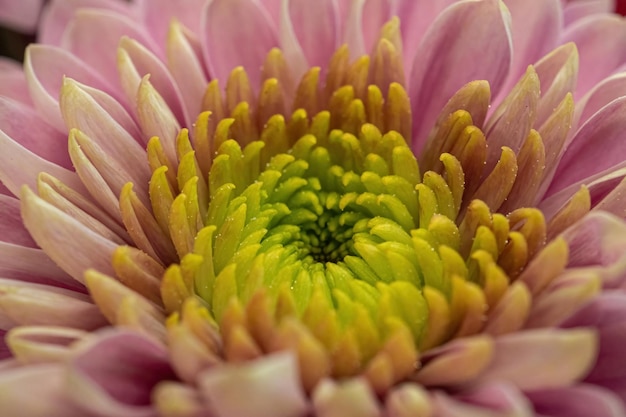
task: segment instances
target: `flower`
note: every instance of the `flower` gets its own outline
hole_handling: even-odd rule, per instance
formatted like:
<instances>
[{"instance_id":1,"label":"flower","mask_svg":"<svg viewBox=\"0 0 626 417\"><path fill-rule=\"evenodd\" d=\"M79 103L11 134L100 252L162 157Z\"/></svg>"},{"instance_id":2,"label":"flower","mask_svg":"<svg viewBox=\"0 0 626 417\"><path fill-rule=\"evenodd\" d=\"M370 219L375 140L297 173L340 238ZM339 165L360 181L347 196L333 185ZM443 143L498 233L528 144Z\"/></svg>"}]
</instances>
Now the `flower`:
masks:
<instances>
[{"instance_id":1,"label":"flower","mask_svg":"<svg viewBox=\"0 0 626 417\"><path fill-rule=\"evenodd\" d=\"M620 147L624 108L624 22L598 2L465 0L444 2L212 0L119 2L78 0L51 2L43 12L38 43L27 48L23 71L6 62L0 75L0 178L3 184L0 319L6 342L0 367L0 409L7 415L251 416L558 415L624 415L626 364L619 353L626 323L624 284L624 159Z\"/></svg>"}]
</instances>

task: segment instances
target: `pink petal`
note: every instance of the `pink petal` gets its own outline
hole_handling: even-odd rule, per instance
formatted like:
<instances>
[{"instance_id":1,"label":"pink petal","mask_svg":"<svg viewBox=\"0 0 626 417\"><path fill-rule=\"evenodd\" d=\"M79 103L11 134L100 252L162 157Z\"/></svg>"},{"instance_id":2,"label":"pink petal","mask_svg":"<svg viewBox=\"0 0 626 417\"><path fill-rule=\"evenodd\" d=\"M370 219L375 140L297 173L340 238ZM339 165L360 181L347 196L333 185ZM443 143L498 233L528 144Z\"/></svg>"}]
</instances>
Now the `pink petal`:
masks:
<instances>
[{"instance_id":1,"label":"pink petal","mask_svg":"<svg viewBox=\"0 0 626 417\"><path fill-rule=\"evenodd\" d=\"M87 295L64 289L37 284L28 283L0 278L0 328L7 330L18 325L41 325L64 326L87 330L91 330L105 325L106 321L100 312Z\"/></svg>"},{"instance_id":2,"label":"pink petal","mask_svg":"<svg viewBox=\"0 0 626 417\"><path fill-rule=\"evenodd\" d=\"M87 8L111 10L127 15L133 15L131 7L124 2L116 0L50 0L46 6L42 15L41 21L38 32L38 42L46 44L60 45L62 40L63 34L69 23L78 9L83 8Z\"/></svg>"},{"instance_id":3,"label":"pink petal","mask_svg":"<svg viewBox=\"0 0 626 417\"><path fill-rule=\"evenodd\" d=\"M536 412L541 415L548 415L552 417L618 417L626 415L626 411L621 400L608 391L592 385L580 385L572 387L551 390L544 390L536 392L531 392L526 394L532 402Z\"/></svg>"},{"instance_id":4,"label":"pink petal","mask_svg":"<svg viewBox=\"0 0 626 417\"><path fill-rule=\"evenodd\" d=\"M313 394L313 406L315 410L315 416L320 417L381 417L381 412L371 389L369 385L362 379L353 379L337 383L329 380L323 381L317 385Z\"/></svg>"},{"instance_id":5,"label":"pink petal","mask_svg":"<svg viewBox=\"0 0 626 417\"><path fill-rule=\"evenodd\" d=\"M559 0L505 0L504 2L509 10L512 18L512 25L513 55L510 72L502 90L507 91L516 83L526 70L528 65L537 61L556 46L563 20L561 6ZM542 85L542 91L547 86Z\"/></svg>"},{"instance_id":6,"label":"pink petal","mask_svg":"<svg viewBox=\"0 0 626 417\"><path fill-rule=\"evenodd\" d=\"M19 200L5 195L0 195L0 213L3 213L0 217L0 241L15 244L21 246L26 246L32 248L36 247L35 243L28 232L24 227L21 217Z\"/></svg>"},{"instance_id":7,"label":"pink petal","mask_svg":"<svg viewBox=\"0 0 626 417\"><path fill-rule=\"evenodd\" d=\"M626 95L626 73L621 72L603 80L592 88L583 98L577 101L573 126L575 127L580 126L587 122L592 116L614 100Z\"/></svg>"},{"instance_id":8,"label":"pink petal","mask_svg":"<svg viewBox=\"0 0 626 417\"><path fill-rule=\"evenodd\" d=\"M71 345L76 342L86 337L89 337L90 333L82 330L78 330L74 328L46 326L21 326L13 329L8 333L6 340L16 358L23 364L29 364L49 362L58 362L66 360L71 355Z\"/></svg>"},{"instance_id":9,"label":"pink petal","mask_svg":"<svg viewBox=\"0 0 626 417\"><path fill-rule=\"evenodd\" d=\"M22 205L22 214L24 223L39 246L43 248L50 258L75 279L80 282L84 282L84 271L88 268L94 268L105 273L114 274L111 262L111 258L113 251L117 245L89 229L79 222L41 199L28 188L24 188L21 195Z\"/></svg>"},{"instance_id":10,"label":"pink petal","mask_svg":"<svg viewBox=\"0 0 626 417\"><path fill-rule=\"evenodd\" d=\"M40 13L43 5L43 0L23 0L19 1L11 0L0 0L0 21L4 27L8 27L21 32L32 33L36 31Z\"/></svg>"},{"instance_id":11,"label":"pink petal","mask_svg":"<svg viewBox=\"0 0 626 417\"><path fill-rule=\"evenodd\" d=\"M18 367L0 372L0 389L1 395L0 408L5 416L33 417L85 417L84 413L71 403L66 396L67 373L63 364L45 364L37 366Z\"/></svg>"},{"instance_id":12,"label":"pink petal","mask_svg":"<svg viewBox=\"0 0 626 417\"><path fill-rule=\"evenodd\" d=\"M563 331L551 329L517 332L496 339L494 359L486 370L474 383L482 383L490 381L509 381L519 388L525 390L552 388L566 386L585 376L595 361L597 352L597 344L595 332L586 329Z\"/></svg>"},{"instance_id":13,"label":"pink petal","mask_svg":"<svg viewBox=\"0 0 626 417\"><path fill-rule=\"evenodd\" d=\"M241 364L227 364L207 370L200 375L198 383L201 391L217 415L221 417L237 417L244 416L267 417L283 417L298 416L306 412L306 401L300 385L296 358L290 353L281 353L263 357L258 360Z\"/></svg>"},{"instance_id":14,"label":"pink petal","mask_svg":"<svg viewBox=\"0 0 626 417\"><path fill-rule=\"evenodd\" d=\"M389 0L364 0L363 5L361 19L361 26L363 33L363 38L365 51L371 51L375 46L378 39L379 31L382 27L391 17L391 5Z\"/></svg>"},{"instance_id":15,"label":"pink petal","mask_svg":"<svg viewBox=\"0 0 626 417\"><path fill-rule=\"evenodd\" d=\"M412 103L413 119L413 146L416 151L420 150L441 109L457 90L471 80L482 79L489 81L494 96L498 93L509 69L511 56L511 42L507 13L503 11L499 2L494 0L477 2L465 1L454 4L441 13L425 36L416 56L409 83L409 94Z\"/></svg>"},{"instance_id":16,"label":"pink petal","mask_svg":"<svg viewBox=\"0 0 626 417\"><path fill-rule=\"evenodd\" d=\"M201 398L195 387L191 386L187 384L170 381L166 381L158 384L155 388L153 395L154 402L160 417L205 417L211 415L211 411Z\"/></svg>"},{"instance_id":17,"label":"pink petal","mask_svg":"<svg viewBox=\"0 0 626 417\"><path fill-rule=\"evenodd\" d=\"M100 76L98 72L69 52L60 48L37 44L33 44L26 49L24 67L29 89L34 103L42 118L63 133L67 131L59 109L59 97L64 77L69 77L97 89L116 95L115 88L110 85L108 81Z\"/></svg>"},{"instance_id":18,"label":"pink petal","mask_svg":"<svg viewBox=\"0 0 626 417\"><path fill-rule=\"evenodd\" d=\"M72 399L90 415L122 415L132 417L140 417L157 416L150 404L151 391L162 380L174 379L174 375L169 365L166 348L153 340L136 332L119 330L115 329L100 333L97 338L91 338L76 346L77 354L70 362L70 382Z\"/></svg>"},{"instance_id":19,"label":"pink petal","mask_svg":"<svg viewBox=\"0 0 626 417\"><path fill-rule=\"evenodd\" d=\"M206 63L211 77L221 80L227 80L230 73L236 66L242 66L246 69L253 89L259 89L261 81L260 76L260 70L268 52L279 44L276 31L268 13L255 0L213 0L207 6L204 13L202 42ZM248 48L247 45L254 45L254 48Z\"/></svg>"},{"instance_id":20,"label":"pink petal","mask_svg":"<svg viewBox=\"0 0 626 417\"><path fill-rule=\"evenodd\" d=\"M561 42L575 42L579 51L580 59L578 84L574 97L581 97L601 80L605 78L626 61L626 24L621 17L614 15L602 15L593 16L579 21L567 28L562 37Z\"/></svg>"},{"instance_id":21,"label":"pink petal","mask_svg":"<svg viewBox=\"0 0 626 417\"><path fill-rule=\"evenodd\" d=\"M485 386L479 386L471 391L452 396L440 391L435 391L432 395L432 403L434 411L433 417L535 417L533 410L531 405L522 393L515 387L504 383L498 384L489 384Z\"/></svg>"},{"instance_id":22,"label":"pink petal","mask_svg":"<svg viewBox=\"0 0 626 417\"><path fill-rule=\"evenodd\" d=\"M615 0L587 0L585 1L572 1L566 4L563 11L564 15L564 21L566 27L577 21L594 14L612 13L615 9Z\"/></svg>"},{"instance_id":23,"label":"pink petal","mask_svg":"<svg viewBox=\"0 0 626 417\"><path fill-rule=\"evenodd\" d=\"M30 151L50 162L65 168L71 169L71 164L67 152L67 136L54 128L44 121L33 109L22 104L0 96L0 129L6 134Z\"/></svg>"},{"instance_id":24,"label":"pink petal","mask_svg":"<svg viewBox=\"0 0 626 417\"><path fill-rule=\"evenodd\" d=\"M624 146L626 135L626 96L613 101L592 117L577 131L559 163L554 179L548 190L546 195L549 196L576 182L592 176L616 165L626 159L626 147ZM603 146L598 146L599 142Z\"/></svg>"},{"instance_id":25,"label":"pink petal","mask_svg":"<svg viewBox=\"0 0 626 417\"><path fill-rule=\"evenodd\" d=\"M201 30L201 11L207 0L186 0L173 2L170 0L139 0L137 6L147 28L149 28L151 34L157 45L165 45L170 25L173 20L177 20L183 25L194 33L199 34Z\"/></svg>"},{"instance_id":26,"label":"pink petal","mask_svg":"<svg viewBox=\"0 0 626 417\"><path fill-rule=\"evenodd\" d=\"M406 383L394 388L386 397L385 402L385 415L389 417L402 417L425 416L430 416L432 407L426 390L417 384Z\"/></svg>"},{"instance_id":27,"label":"pink petal","mask_svg":"<svg viewBox=\"0 0 626 417\"><path fill-rule=\"evenodd\" d=\"M4 96L32 107L33 103L29 93L25 75L20 63L4 57L0 57L0 96Z\"/></svg>"},{"instance_id":28,"label":"pink petal","mask_svg":"<svg viewBox=\"0 0 626 417\"><path fill-rule=\"evenodd\" d=\"M135 21L129 16L106 10L83 9L77 12L64 33L62 45L88 65L96 69L104 78L114 80L118 78L117 67L117 50L120 39L125 36L131 37L158 54L163 48L158 47Z\"/></svg>"}]
</instances>

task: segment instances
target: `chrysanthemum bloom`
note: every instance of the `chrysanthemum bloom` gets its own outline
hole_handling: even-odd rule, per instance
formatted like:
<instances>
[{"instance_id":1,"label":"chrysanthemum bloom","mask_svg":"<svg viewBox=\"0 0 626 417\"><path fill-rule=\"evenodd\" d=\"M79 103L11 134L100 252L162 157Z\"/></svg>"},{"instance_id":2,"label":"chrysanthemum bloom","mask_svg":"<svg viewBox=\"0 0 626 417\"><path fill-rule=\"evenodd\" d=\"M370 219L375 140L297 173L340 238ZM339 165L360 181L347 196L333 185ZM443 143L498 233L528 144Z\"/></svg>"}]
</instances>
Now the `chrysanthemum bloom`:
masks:
<instances>
[{"instance_id":1,"label":"chrysanthemum bloom","mask_svg":"<svg viewBox=\"0 0 626 417\"><path fill-rule=\"evenodd\" d=\"M244 0L119 2L76 0L51 2L40 21L40 43L28 48L23 71L5 62L0 77L0 177L3 181L0 265L0 329L8 331L0 369L0 411L7 416L624 416L626 364L620 349L626 338L624 166L623 137L626 109L626 27L621 18L608 13L610 2L508 1L421 1Z\"/></svg>"}]
</instances>

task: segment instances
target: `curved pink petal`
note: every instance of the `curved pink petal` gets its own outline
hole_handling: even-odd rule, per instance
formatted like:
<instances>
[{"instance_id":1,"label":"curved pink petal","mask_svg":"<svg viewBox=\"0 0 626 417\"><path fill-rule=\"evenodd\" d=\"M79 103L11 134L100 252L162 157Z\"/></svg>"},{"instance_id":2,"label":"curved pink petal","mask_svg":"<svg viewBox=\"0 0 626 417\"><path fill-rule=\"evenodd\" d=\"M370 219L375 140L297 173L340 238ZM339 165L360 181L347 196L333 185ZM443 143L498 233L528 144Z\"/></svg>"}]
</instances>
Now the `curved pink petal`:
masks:
<instances>
[{"instance_id":1,"label":"curved pink petal","mask_svg":"<svg viewBox=\"0 0 626 417\"><path fill-rule=\"evenodd\" d=\"M33 248L37 246L30 235L23 225L20 212L20 202L15 198L4 195L0 195L0 213L3 213L0 217L0 241L22 246Z\"/></svg>"},{"instance_id":2,"label":"curved pink petal","mask_svg":"<svg viewBox=\"0 0 626 417\"><path fill-rule=\"evenodd\" d=\"M585 376L591 368L596 358L597 350L596 336L592 330L578 329L563 331L551 329L542 329L515 333L497 338L495 344L495 351L493 360L485 371L472 383L477 384L495 381L509 381L522 390L526 390L561 387L566 386Z\"/></svg>"},{"instance_id":3,"label":"curved pink petal","mask_svg":"<svg viewBox=\"0 0 626 417\"><path fill-rule=\"evenodd\" d=\"M380 410L371 388L363 379L352 379L347 381L337 382L326 380L318 384L314 391L312 401L316 417L380 417Z\"/></svg>"},{"instance_id":4,"label":"curved pink petal","mask_svg":"<svg viewBox=\"0 0 626 417\"><path fill-rule=\"evenodd\" d=\"M512 58L511 69L501 91L507 91L516 83L526 70L528 65L537 61L556 46L562 25L562 10L559 0L503 0L510 12L512 19L511 28L514 54ZM546 86L542 85L542 91Z\"/></svg>"},{"instance_id":5,"label":"curved pink petal","mask_svg":"<svg viewBox=\"0 0 626 417\"><path fill-rule=\"evenodd\" d=\"M187 28L197 35L201 32L201 15L199 12L207 0L184 0L180 1L162 0L140 0L136 2L138 10L141 15L153 38L159 46L165 45L170 25L174 19L180 22Z\"/></svg>"},{"instance_id":6,"label":"curved pink petal","mask_svg":"<svg viewBox=\"0 0 626 417\"><path fill-rule=\"evenodd\" d=\"M30 151L48 161L64 168L71 169L71 164L67 152L67 135L58 131L47 123L31 108L25 105L0 96L0 129L6 134Z\"/></svg>"},{"instance_id":7,"label":"curved pink petal","mask_svg":"<svg viewBox=\"0 0 626 417\"><path fill-rule=\"evenodd\" d=\"M78 9L83 8L87 8L111 10L127 15L132 15L132 8L125 2L117 0L50 0L44 9L38 31L38 42L45 44L60 45L62 40L63 34L69 23Z\"/></svg>"},{"instance_id":8,"label":"curved pink petal","mask_svg":"<svg viewBox=\"0 0 626 417\"><path fill-rule=\"evenodd\" d=\"M577 101L575 111L573 127L580 126L584 124L595 114L614 100L626 95L626 73L621 72L603 80L592 88L584 97Z\"/></svg>"},{"instance_id":9,"label":"curved pink petal","mask_svg":"<svg viewBox=\"0 0 626 417\"><path fill-rule=\"evenodd\" d=\"M22 214L24 223L39 246L43 248L50 258L75 279L80 282L84 282L84 271L89 268L95 268L104 273L114 274L111 262L112 253L117 245L89 229L79 222L41 199L28 188L24 188L21 195L22 205Z\"/></svg>"},{"instance_id":10,"label":"curved pink petal","mask_svg":"<svg viewBox=\"0 0 626 417\"><path fill-rule=\"evenodd\" d=\"M156 341L137 332L120 330L108 330L76 346L76 356L69 362L70 384L70 394L75 403L81 407L87 415L120 415L132 417L151 417L157 415L150 403L152 389L162 380L174 379L174 375L169 365L166 348Z\"/></svg>"},{"instance_id":11,"label":"curved pink petal","mask_svg":"<svg viewBox=\"0 0 626 417\"><path fill-rule=\"evenodd\" d=\"M532 406L523 394L515 387L509 384L503 383L495 383L483 386L479 386L468 392L465 392L452 396L443 392L435 391L432 395L433 417L535 417Z\"/></svg>"},{"instance_id":12,"label":"curved pink petal","mask_svg":"<svg viewBox=\"0 0 626 417\"><path fill-rule=\"evenodd\" d=\"M393 417L430 416L432 407L426 390L417 384L405 383L391 390L385 399L385 411L387 416Z\"/></svg>"},{"instance_id":13,"label":"curved pink petal","mask_svg":"<svg viewBox=\"0 0 626 417\"><path fill-rule=\"evenodd\" d=\"M97 89L110 93L116 97L120 95L116 90L107 80L101 77L95 69L86 64L71 53L61 48L37 44L32 44L26 50L25 55L24 70L32 99L41 116L49 123L62 132L67 132L59 108L59 97L64 77L69 77Z\"/></svg>"},{"instance_id":14,"label":"curved pink petal","mask_svg":"<svg viewBox=\"0 0 626 417\"><path fill-rule=\"evenodd\" d=\"M541 415L548 415L552 417L618 417L626 415L626 411L623 404L620 399L608 391L592 385L585 384L572 387L532 392L526 394L532 402L536 412Z\"/></svg>"},{"instance_id":15,"label":"curved pink petal","mask_svg":"<svg viewBox=\"0 0 626 417\"><path fill-rule=\"evenodd\" d=\"M439 15L425 36L416 56L411 75L408 80L413 116L413 149L418 152L424 144L428 134L440 111L453 94L469 81L478 79L489 81L492 95L497 95L509 69L511 56L511 42L508 15L501 7L498 0L477 1L462 1L449 7Z\"/></svg>"},{"instance_id":16,"label":"curved pink petal","mask_svg":"<svg viewBox=\"0 0 626 417\"><path fill-rule=\"evenodd\" d=\"M51 362L58 362L66 360L71 354L72 344L87 337L90 337L90 332L67 327L45 326L21 326L15 328L8 332L6 341L10 347L13 354L21 363L28 364Z\"/></svg>"},{"instance_id":17,"label":"curved pink petal","mask_svg":"<svg viewBox=\"0 0 626 417\"><path fill-rule=\"evenodd\" d=\"M566 4L563 10L564 20L565 27L577 21L594 14L609 13L613 12L615 9L615 0L586 0L584 1L573 1Z\"/></svg>"},{"instance_id":18,"label":"curved pink petal","mask_svg":"<svg viewBox=\"0 0 626 417\"><path fill-rule=\"evenodd\" d=\"M33 417L85 417L85 414L70 402L67 397L67 372L63 364L43 364L36 366L18 367L10 369L4 369L0 374L0 409L5 416ZM32 395L36 392L36 402Z\"/></svg>"},{"instance_id":19,"label":"curved pink petal","mask_svg":"<svg viewBox=\"0 0 626 417\"><path fill-rule=\"evenodd\" d=\"M204 12L201 38L206 62L211 78L216 78L220 80L227 80L231 71L238 66L242 66L246 69L253 89L258 91L261 81L260 70L268 52L274 47L278 47L278 37L270 17L258 2L253 0L213 0L207 6ZM253 44L255 48L245 48L248 44Z\"/></svg>"},{"instance_id":20,"label":"curved pink petal","mask_svg":"<svg viewBox=\"0 0 626 417\"><path fill-rule=\"evenodd\" d=\"M361 23L362 33L365 51L371 51L375 46L378 39L379 32L382 27L391 17L391 1L387 0L364 0L363 5L361 19Z\"/></svg>"},{"instance_id":21,"label":"curved pink petal","mask_svg":"<svg viewBox=\"0 0 626 417\"><path fill-rule=\"evenodd\" d=\"M622 97L613 101L592 116L575 134L563 156L556 171L554 178L546 194L548 196L552 195L570 185L615 166L626 159L626 149L624 145L626 137L626 97Z\"/></svg>"},{"instance_id":22,"label":"curved pink petal","mask_svg":"<svg viewBox=\"0 0 626 417\"><path fill-rule=\"evenodd\" d=\"M577 22L566 29L561 38L562 43L571 42L576 43L580 56L579 75L575 97L581 97L597 83L609 75L616 69L626 62L626 24L621 17L615 15L601 14L584 19Z\"/></svg>"},{"instance_id":23,"label":"curved pink petal","mask_svg":"<svg viewBox=\"0 0 626 417\"><path fill-rule=\"evenodd\" d=\"M146 32L130 16L115 12L106 10L82 9L77 12L69 24L62 40L62 46L93 68L97 69L97 72L107 79L116 80L118 76L117 67L117 50L119 42L122 37L127 36L136 40L162 57L165 46L160 47L154 43Z\"/></svg>"},{"instance_id":24,"label":"curved pink petal","mask_svg":"<svg viewBox=\"0 0 626 417\"><path fill-rule=\"evenodd\" d=\"M107 323L100 312L87 295L73 291L55 287L0 278L0 328L7 330L19 325L41 325L64 326L87 330L91 330L101 327Z\"/></svg>"},{"instance_id":25,"label":"curved pink petal","mask_svg":"<svg viewBox=\"0 0 626 417\"><path fill-rule=\"evenodd\" d=\"M4 57L0 57L0 96L4 96L32 107L33 103L31 99L22 65L20 63Z\"/></svg>"},{"instance_id":26,"label":"curved pink petal","mask_svg":"<svg viewBox=\"0 0 626 417\"><path fill-rule=\"evenodd\" d=\"M252 362L240 364L227 364L204 371L199 377L198 383L202 394L220 417L235 417L244 416L267 417L287 417L301 415L306 411L306 401L300 385L297 362L293 354L285 352L271 355Z\"/></svg>"},{"instance_id":27,"label":"curved pink petal","mask_svg":"<svg viewBox=\"0 0 626 417\"><path fill-rule=\"evenodd\" d=\"M43 0L22 0L18 1L12 0L0 0L0 20L2 26L9 27L20 32L33 33L36 31L42 6L43 6L44 2Z\"/></svg>"}]
</instances>

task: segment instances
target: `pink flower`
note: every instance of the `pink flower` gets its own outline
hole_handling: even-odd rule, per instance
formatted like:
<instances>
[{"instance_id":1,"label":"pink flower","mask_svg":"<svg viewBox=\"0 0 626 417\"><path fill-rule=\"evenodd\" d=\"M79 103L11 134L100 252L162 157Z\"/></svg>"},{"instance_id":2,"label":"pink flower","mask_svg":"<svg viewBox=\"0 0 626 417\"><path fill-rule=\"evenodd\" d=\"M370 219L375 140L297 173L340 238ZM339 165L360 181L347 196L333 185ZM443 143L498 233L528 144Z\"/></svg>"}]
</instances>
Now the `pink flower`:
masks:
<instances>
[{"instance_id":1,"label":"pink flower","mask_svg":"<svg viewBox=\"0 0 626 417\"><path fill-rule=\"evenodd\" d=\"M0 331L6 333L0 356L0 414L27 416L534 416L620 416L626 414L626 364L620 352L626 323L624 157L621 146L626 100L626 25L607 2L541 0L497 1L273 0L143 1L74 0L49 2L38 25L39 42L28 47L23 68L6 60L0 63L0 207Z\"/></svg>"}]
</instances>

